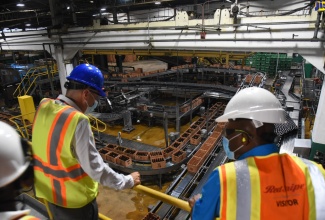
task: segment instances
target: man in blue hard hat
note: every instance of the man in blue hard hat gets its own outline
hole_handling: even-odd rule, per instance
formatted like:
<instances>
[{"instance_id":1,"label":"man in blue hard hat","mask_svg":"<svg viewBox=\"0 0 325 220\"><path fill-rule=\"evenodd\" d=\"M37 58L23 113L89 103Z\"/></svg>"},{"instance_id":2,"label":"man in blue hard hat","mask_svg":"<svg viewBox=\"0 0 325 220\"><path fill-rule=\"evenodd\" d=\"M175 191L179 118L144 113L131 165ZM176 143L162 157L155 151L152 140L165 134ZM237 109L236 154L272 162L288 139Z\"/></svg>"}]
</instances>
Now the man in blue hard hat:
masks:
<instances>
[{"instance_id":1,"label":"man in blue hard hat","mask_svg":"<svg viewBox=\"0 0 325 220\"><path fill-rule=\"evenodd\" d=\"M40 103L34 119L32 139L35 164L34 168L35 172L35 184L36 196L45 200L48 210L51 219L79 219L98 219L98 209L96 199L98 192L98 183L120 190L122 189L131 188L136 185L140 184L140 176L138 172L131 173L130 175L123 175L115 172L104 162L97 150L87 114L94 110L97 106L99 98L107 96L103 90L102 91L104 79L100 70L93 65L85 64L81 64L74 68L68 77L65 86L67 90L66 95L59 95L56 100L50 99L43 99Z\"/></svg>"}]
</instances>

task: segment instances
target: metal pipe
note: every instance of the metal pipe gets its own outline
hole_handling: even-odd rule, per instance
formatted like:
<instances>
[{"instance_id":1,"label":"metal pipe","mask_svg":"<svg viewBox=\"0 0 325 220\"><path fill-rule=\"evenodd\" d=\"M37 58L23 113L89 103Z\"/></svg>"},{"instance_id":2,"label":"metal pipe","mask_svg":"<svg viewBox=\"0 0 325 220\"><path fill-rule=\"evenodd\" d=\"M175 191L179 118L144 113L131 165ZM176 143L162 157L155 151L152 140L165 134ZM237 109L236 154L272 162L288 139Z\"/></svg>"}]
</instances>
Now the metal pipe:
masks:
<instances>
[{"instance_id":1,"label":"metal pipe","mask_svg":"<svg viewBox=\"0 0 325 220\"><path fill-rule=\"evenodd\" d=\"M163 125L164 129L165 143L166 149L169 145L168 140L168 119L167 112L164 112L163 115Z\"/></svg>"},{"instance_id":2,"label":"metal pipe","mask_svg":"<svg viewBox=\"0 0 325 220\"><path fill-rule=\"evenodd\" d=\"M100 220L112 220L112 219L100 213L98 213L98 216Z\"/></svg>"},{"instance_id":3,"label":"metal pipe","mask_svg":"<svg viewBox=\"0 0 325 220\"><path fill-rule=\"evenodd\" d=\"M54 29L56 30L51 30L51 34L54 35L70 34L74 33L93 32L107 32L121 30L139 30L148 29L147 25L144 27L125 27L125 26L118 28L110 27L110 29L96 29L86 28L85 30L81 30L64 32L64 33L60 30ZM316 23L316 21L299 21L293 22L295 21L291 22L279 22L259 23L252 23L232 24L221 24L218 26L223 27L232 27L249 26L253 26L274 25L286 25L303 24L307 24ZM178 26L177 29L182 29L186 30L191 28L195 28L198 29L198 28L197 24L193 26ZM169 28L166 26L161 26L159 27L155 26L150 26L150 30L158 29L163 30L165 30ZM214 25L205 25L205 28L212 27L210 28L214 28L216 27L215 23ZM175 25L171 26L169 27L174 30L175 29ZM122 23L121 23L118 25L126 25ZM165 32L164 35L166 34Z\"/></svg>"},{"instance_id":4,"label":"metal pipe","mask_svg":"<svg viewBox=\"0 0 325 220\"><path fill-rule=\"evenodd\" d=\"M224 41L242 42L246 41L263 42L325 42L325 39L303 38L297 39L296 37L295 39L289 38L278 38L274 39L268 38L256 38L236 39L225 38L219 39L199 39L193 38L195 39L170 39L166 40L162 39L156 40L152 40L149 42L191 42L200 41L205 42L210 41L215 41L219 42ZM133 40L129 41L104 41L98 42L100 41L92 42L88 42L85 44L110 44L125 43L123 44L130 43L143 43L148 42L145 40ZM81 42L76 42L66 41L68 42L57 43L53 43L54 45L67 44L84 44Z\"/></svg>"},{"instance_id":5,"label":"metal pipe","mask_svg":"<svg viewBox=\"0 0 325 220\"><path fill-rule=\"evenodd\" d=\"M46 64L47 70L48 75L51 89L51 94L52 92L51 97L55 96L54 95L54 87L53 83L52 74L48 64L47 57L47 52L45 48L45 44L43 44L43 50ZM49 46L50 48L50 45Z\"/></svg>"},{"instance_id":6,"label":"metal pipe","mask_svg":"<svg viewBox=\"0 0 325 220\"><path fill-rule=\"evenodd\" d=\"M146 187L142 185L138 185L132 188L134 189L134 190L148 195L153 198L157 199L169 204L186 211L189 212L191 212L191 208L188 203L189 202L180 199L152 189L148 187Z\"/></svg>"},{"instance_id":7,"label":"metal pipe","mask_svg":"<svg viewBox=\"0 0 325 220\"><path fill-rule=\"evenodd\" d=\"M317 19L315 25L315 29L313 38L317 39L317 36L320 24L320 20L322 12L318 12L317 17Z\"/></svg>"}]
</instances>

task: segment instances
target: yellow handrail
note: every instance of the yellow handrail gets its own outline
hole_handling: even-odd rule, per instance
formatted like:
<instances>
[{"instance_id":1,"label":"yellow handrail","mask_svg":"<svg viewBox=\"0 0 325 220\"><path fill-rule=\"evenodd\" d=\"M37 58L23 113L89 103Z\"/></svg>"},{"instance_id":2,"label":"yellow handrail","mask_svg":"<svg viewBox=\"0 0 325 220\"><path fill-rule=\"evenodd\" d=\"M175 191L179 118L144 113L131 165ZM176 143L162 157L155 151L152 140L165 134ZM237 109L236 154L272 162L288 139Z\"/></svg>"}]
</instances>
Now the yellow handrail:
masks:
<instances>
[{"instance_id":1,"label":"yellow handrail","mask_svg":"<svg viewBox=\"0 0 325 220\"><path fill-rule=\"evenodd\" d=\"M25 92L25 94L28 94L29 91L35 83L35 81L39 78L37 77L48 75L48 73L46 72L42 73L40 73L34 76L33 80L31 80L33 81L29 83L29 86ZM21 95L20 93L19 95Z\"/></svg>"},{"instance_id":2,"label":"yellow handrail","mask_svg":"<svg viewBox=\"0 0 325 220\"><path fill-rule=\"evenodd\" d=\"M112 220L112 219L100 213L98 213L99 215L99 219L104 220Z\"/></svg>"},{"instance_id":3,"label":"yellow handrail","mask_svg":"<svg viewBox=\"0 0 325 220\"><path fill-rule=\"evenodd\" d=\"M26 122L23 118L24 116L32 114L35 114L35 112L32 112L27 114L14 116L8 119L17 127L18 132L20 133L23 138L29 139L31 136L31 134L29 134L28 129L32 127L32 123L28 124L26 124ZM17 120L19 120L21 122L22 126L21 126L15 121Z\"/></svg>"},{"instance_id":4,"label":"yellow handrail","mask_svg":"<svg viewBox=\"0 0 325 220\"><path fill-rule=\"evenodd\" d=\"M58 74L58 70L56 65L55 65L49 69L45 66L34 67L28 70L26 74L21 81L17 87L13 94L16 97L18 97L22 95L22 94L23 89L26 95L28 92L35 83L36 79L40 76L50 75L51 73L52 78L57 72ZM25 87L29 86L26 91ZM32 81L31 83L31 79L33 79ZM45 71L43 70L46 69Z\"/></svg>"},{"instance_id":5,"label":"yellow handrail","mask_svg":"<svg viewBox=\"0 0 325 220\"><path fill-rule=\"evenodd\" d=\"M104 132L106 129L106 123L105 123L93 116L88 114L89 115L87 115L91 122L95 122L95 125L92 125L92 123L89 124L91 124L91 128L95 130L100 132ZM100 124L101 125L105 128L101 129L99 128Z\"/></svg>"},{"instance_id":6,"label":"yellow handrail","mask_svg":"<svg viewBox=\"0 0 325 220\"><path fill-rule=\"evenodd\" d=\"M177 198L158 191L152 189L148 187L146 187L142 185L138 185L132 188L138 192L144 193L154 198L162 201L169 204L186 211L189 212L191 212L191 208L188 203L188 202Z\"/></svg>"}]
</instances>

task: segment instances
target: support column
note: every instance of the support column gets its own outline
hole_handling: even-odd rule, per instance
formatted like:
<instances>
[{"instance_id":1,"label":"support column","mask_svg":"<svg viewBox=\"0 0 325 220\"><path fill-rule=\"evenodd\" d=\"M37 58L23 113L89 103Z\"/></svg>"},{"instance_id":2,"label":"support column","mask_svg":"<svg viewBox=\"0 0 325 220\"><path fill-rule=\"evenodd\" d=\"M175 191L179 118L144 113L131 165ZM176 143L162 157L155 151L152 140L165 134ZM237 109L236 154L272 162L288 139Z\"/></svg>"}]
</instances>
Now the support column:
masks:
<instances>
[{"instance_id":1,"label":"support column","mask_svg":"<svg viewBox=\"0 0 325 220\"><path fill-rule=\"evenodd\" d=\"M163 115L163 125L165 137L165 143L166 149L169 145L168 140L168 119L167 112L164 112Z\"/></svg>"},{"instance_id":2,"label":"support column","mask_svg":"<svg viewBox=\"0 0 325 220\"><path fill-rule=\"evenodd\" d=\"M123 60L124 62L125 55L115 55L116 65L118 67L118 71L119 73L123 73Z\"/></svg>"},{"instance_id":3,"label":"support column","mask_svg":"<svg viewBox=\"0 0 325 220\"><path fill-rule=\"evenodd\" d=\"M54 48L54 56L56 60L58 68L59 74L60 83L62 92L62 94L66 94L66 89L64 88L64 84L66 81L66 77L73 69L73 64L64 62L64 52L60 46L58 46Z\"/></svg>"},{"instance_id":4,"label":"support column","mask_svg":"<svg viewBox=\"0 0 325 220\"><path fill-rule=\"evenodd\" d=\"M63 18L63 16L61 14L61 5L60 0L50 0L49 3L50 8L51 12L52 26L58 28L60 26L64 23Z\"/></svg>"},{"instance_id":5,"label":"support column","mask_svg":"<svg viewBox=\"0 0 325 220\"><path fill-rule=\"evenodd\" d=\"M325 110L324 112L325 104L325 81L323 81L322 89L321 92L318 106L314 124L312 135L312 144L311 148L310 159L313 159L314 156L317 150L325 154L325 134L324 136L325 130L324 122L325 120Z\"/></svg>"}]
</instances>

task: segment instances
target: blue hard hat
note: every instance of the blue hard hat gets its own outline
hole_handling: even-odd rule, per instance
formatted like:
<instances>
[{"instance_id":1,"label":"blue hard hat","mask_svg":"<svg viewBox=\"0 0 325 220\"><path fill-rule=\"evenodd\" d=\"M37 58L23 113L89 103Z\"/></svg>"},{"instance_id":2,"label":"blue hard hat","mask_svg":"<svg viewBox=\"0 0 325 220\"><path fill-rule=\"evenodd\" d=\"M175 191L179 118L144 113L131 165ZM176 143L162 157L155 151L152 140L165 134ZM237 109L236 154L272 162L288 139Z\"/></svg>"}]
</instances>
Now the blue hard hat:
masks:
<instances>
[{"instance_id":1,"label":"blue hard hat","mask_svg":"<svg viewBox=\"0 0 325 220\"><path fill-rule=\"evenodd\" d=\"M92 88L99 92L100 96L105 97L107 96L103 90L103 88L104 78L100 70L96 67L92 65L88 64L80 64L74 68L68 77L66 78L70 81L74 81L87 85Z\"/></svg>"}]
</instances>

